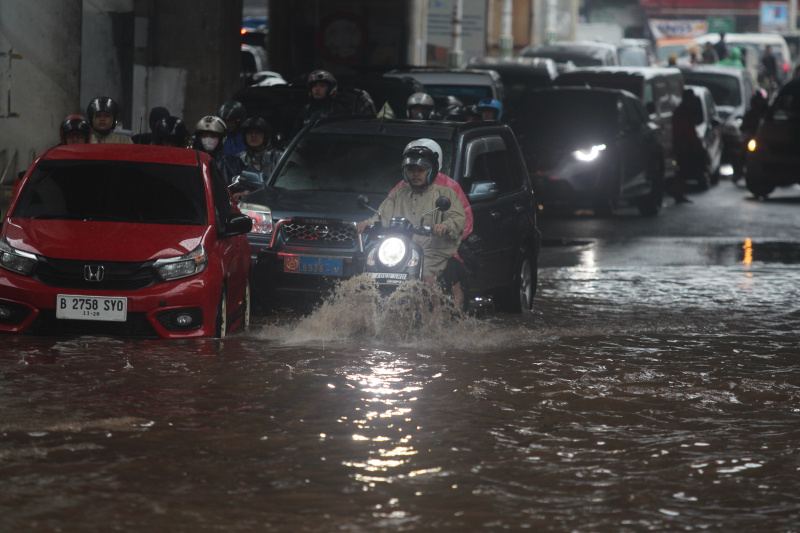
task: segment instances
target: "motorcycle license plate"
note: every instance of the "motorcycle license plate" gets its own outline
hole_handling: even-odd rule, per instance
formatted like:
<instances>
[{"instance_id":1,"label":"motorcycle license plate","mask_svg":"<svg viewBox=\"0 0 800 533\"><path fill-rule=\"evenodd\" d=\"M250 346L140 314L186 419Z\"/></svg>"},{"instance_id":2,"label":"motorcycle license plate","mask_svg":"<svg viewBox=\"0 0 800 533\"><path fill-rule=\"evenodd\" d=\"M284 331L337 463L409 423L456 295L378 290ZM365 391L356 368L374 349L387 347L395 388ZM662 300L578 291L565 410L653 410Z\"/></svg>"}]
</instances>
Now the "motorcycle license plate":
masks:
<instances>
[{"instance_id":1,"label":"motorcycle license plate","mask_svg":"<svg viewBox=\"0 0 800 533\"><path fill-rule=\"evenodd\" d=\"M380 284L400 284L404 282L408 277L408 273L382 273L368 272L367 275L372 278L376 280Z\"/></svg>"},{"instance_id":2,"label":"motorcycle license plate","mask_svg":"<svg viewBox=\"0 0 800 533\"><path fill-rule=\"evenodd\" d=\"M56 319L63 319L91 320L100 321L114 321L125 322L127 315L127 298L121 297L101 297L77 295L57 295L56 304Z\"/></svg>"},{"instance_id":3,"label":"motorcycle license plate","mask_svg":"<svg viewBox=\"0 0 800 533\"><path fill-rule=\"evenodd\" d=\"M284 272L288 273L338 276L342 276L343 264L342 258L330 258L302 256L284 256Z\"/></svg>"}]
</instances>

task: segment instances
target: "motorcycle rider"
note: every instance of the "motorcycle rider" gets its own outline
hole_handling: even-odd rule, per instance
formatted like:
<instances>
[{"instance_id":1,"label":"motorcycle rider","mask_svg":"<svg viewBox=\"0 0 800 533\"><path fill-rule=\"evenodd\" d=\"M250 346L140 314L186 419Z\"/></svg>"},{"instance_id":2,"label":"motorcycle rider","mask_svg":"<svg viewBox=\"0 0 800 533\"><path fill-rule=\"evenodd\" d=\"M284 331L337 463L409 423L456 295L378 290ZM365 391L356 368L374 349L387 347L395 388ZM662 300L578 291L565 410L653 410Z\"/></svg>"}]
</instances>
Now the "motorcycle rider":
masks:
<instances>
[{"instance_id":1,"label":"motorcycle rider","mask_svg":"<svg viewBox=\"0 0 800 533\"><path fill-rule=\"evenodd\" d=\"M119 107L117 103L112 99L108 97L96 97L88 105L86 115L93 130L91 137L91 143L108 143L133 144L132 139L128 136L116 133L113 131L118 121Z\"/></svg>"},{"instance_id":2,"label":"motorcycle rider","mask_svg":"<svg viewBox=\"0 0 800 533\"><path fill-rule=\"evenodd\" d=\"M62 123L59 129L61 145L84 144L88 144L90 141L91 132L89 124L83 116L75 114L67 116Z\"/></svg>"},{"instance_id":3,"label":"motorcycle rider","mask_svg":"<svg viewBox=\"0 0 800 533\"><path fill-rule=\"evenodd\" d=\"M240 174L243 168L243 162L237 157L226 153L223 148L225 137L226 126L222 119L216 116L205 116L196 124L192 148L208 153L213 158L217 165L227 184L230 185L234 177Z\"/></svg>"},{"instance_id":4,"label":"motorcycle rider","mask_svg":"<svg viewBox=\"0 0 800 533\"><path fill-rule=\"evenodd\" d=\"M426 146L416 145L404 151L401 167L404 183L389 194L378 209L382 220L389 220L394 217L404 217L416 225L420 223L420 216L434 209L426 218L425 222L432 225L432 236L413 235L413 241L421 246L424 256L422 277L430 286L440 281L448 292L453 282L443 275L451 257L455 254L461 241L466 217L461 201L453 189L432 183L440 170L439 155ZM444 212L435 210L435 202L441 195L450 199L451 205L450 209ZM378 221L377 214L367 220L357 223L356 231L361 234L366 227Z\"/></svg>"},{"instance_id":5,"label":"motorcycle rider","mask_svg":"<svg viewBox=\"0 0 800 533\"><path fill-rule=\"evenodd\" d=\"M412 94L407 100L406 107L407 117L411 119L420 120L435 120L437 116L435 109L435 102L431 95L423 92L418 92Z\"/></svg>"},{"instance_id":6,"label":"motorcycle rider","mask_svg":"<svg viewBox=\"0 0 800 533\"><path fill-rule=\"evenodd\" d=\"M234 100L230 100L222 105L217 112L217 116L223 120L226 126L226 137L224 145L224 151L229 154L236 156L247 148L244 139L240 126L245 119L247 114L244 106L241 102Z\"/></svg>"},{"instance_id":7,"label":"motorcycle rider","mask_svg":"<svg viewBox=\"0 0 800 533\"><path fill-rule=\"evenodd\" d=\"M238 156L244 164L244 170L262 173L266 178L270 174L282 152L280 150L273 147L270 141L271 135L271 128L265 119L259 116L254 116L245 120L242 125L242 129L247 147L245 150L238 154Z\"/></svg>"},{"instance_id":8,"label":"motorcycle rider","mask_svg":"<svg viewBox=\"0 0 800 533\"><path fill-rule=\"evenodd\" d=\"M296 120L293 132L293 136L297 134L303 127L324 117L349 114L344 106L332 99L336 93L337 87L337 82L332 73L324 70L315 70L309 75L308 80L309 93L312 101L306 104L299 114Z\"/></svg>"},{"instance_id":9,"label":"motorcycle rider","mask_svg":"<svg viewBox=\"0 0 800 533\"><path fill-rule=\"evenodd\" d=\"M477 108L481 115L481 121L497 121L501 120L503 113L503 107L500 101L496 99L487 97L480 100L477 105Z\"/></svg>"},{"instance_id":10,"label":"motorcycle rider","mask_svg":"<svg viewBox=\"0 0 800 533\"><path fill-rule=\"evenodd\" d=\"M179 117L171 116L160 118L155 127L153 133L154 138L153 143L154 145L186 148L188 134L188 130L184 122Z\"/></svg>"},{"instance_id":11,"label":"motorcycle rider","mask_svg":"<svg viewBox=\"0 0 800 533\"><path fill-rule=\"evenodd\" d=\"M467 272L463 260L457 251L449 261L446 270L447 277L450 282L450 293L459 308L463 302L463 286L466 281ZM462 242L466 241L473 230L473 212L468 200L460 185L454 180L439 170L433 182L434 184L450 188L457 194L465 213L465 221L462 234ZM443 153L441 147L436 141L426 138L422 138L411 142L405 147L404 152L416 146L426 147L436 153L439 163L443 162ZM389 194L403 185L405 181L400 181Z\"/></svg>"},{"instance_id":12,"label":"motorcycle rider","mask_svg":"<svg viewBox=\"0 0 800 533\"><path fill-rule=\"evenodd\" d=\"M150 109L148 124L151 131L144 133L140 133L132 136L132 141L136 144L143 144L148 145L153 144L155 127L162 118L170 116L169 112L165 107L157 106Z\"/></svg>"}]
</instances>

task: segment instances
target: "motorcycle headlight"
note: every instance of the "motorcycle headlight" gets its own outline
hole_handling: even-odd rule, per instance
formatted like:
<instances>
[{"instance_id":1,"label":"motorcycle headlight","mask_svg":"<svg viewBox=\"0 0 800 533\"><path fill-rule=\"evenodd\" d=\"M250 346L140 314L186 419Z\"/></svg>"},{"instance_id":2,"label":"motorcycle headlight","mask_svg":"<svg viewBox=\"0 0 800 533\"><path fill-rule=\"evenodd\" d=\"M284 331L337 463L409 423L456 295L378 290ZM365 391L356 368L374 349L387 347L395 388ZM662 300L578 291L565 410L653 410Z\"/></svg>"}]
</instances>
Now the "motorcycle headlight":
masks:
<instances>
[{"instance_id":1,"label":"motorcycle headlight","mask_svg":"<svg viewBox=\"0 0 800 533\"><path fill-rule=\"evenodd\" d=\"M590 162L595 160L599 157L600 153L606 149L606 144L601 144L599 145L595 145L583 150L577 150L572 153L573 156L576 160L584 162Z\"/></svg>"},{"instance_id":2,"label":"motorcycle headlight","mask_svg":"<svg viewBox=\"0 0 800 533\"><path fill-rule=\"evenodd\" d=\"M1 267L13 272L28 276L32 273L38 263L38 260L35 255L15 249L8 242L4 237L0 241L0 267Z\"/></svg>"},{"instance_id":3,"label":"motorcycle headlight","mask_svg":"<svg viewBox=\"0 0 800 533\"><path fill-rule=\"evenodd\" d=\"M208 257L203 246L201 245L183 256L158 260L154 263L154 267L160 278L164 281L179 279L195 275L205 270L208 263Z\"/></svg>"},{"instance_id":4,"label":"motorcycle headlight","mask_svg":"<svg viewBox=\"0 0 800 533\"><path fill-rule=\"evenodd\" d=\"M272 234L274 226L270 208L265 206L243 202L244 203L237 204L241 212L251 218L253 222L252 228L250 232L259 234L270 235Z\"/></svg>"},{"instance_id":5,"label":"motorcycle headlight","mask_svg":"<svg viewBox=\"0 0 800 533\"><path fill-rule=\"evenodd\" d=\"M398 264L402 260L406 253L406 243L400 238L393 237L385 240L379 245L378 252L378 258L381 263L388 267L392 267Z\"/></svg>"}]
</instances>

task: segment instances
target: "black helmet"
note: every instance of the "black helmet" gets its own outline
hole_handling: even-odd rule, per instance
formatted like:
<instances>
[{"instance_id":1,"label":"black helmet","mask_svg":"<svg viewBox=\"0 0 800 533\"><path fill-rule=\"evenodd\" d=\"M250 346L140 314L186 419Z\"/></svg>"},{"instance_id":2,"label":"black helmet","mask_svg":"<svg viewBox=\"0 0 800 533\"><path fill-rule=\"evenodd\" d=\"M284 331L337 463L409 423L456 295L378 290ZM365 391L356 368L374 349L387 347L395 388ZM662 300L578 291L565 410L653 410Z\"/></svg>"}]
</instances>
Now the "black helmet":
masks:
<instances>
[{"instance_id":1,"label":"black helmet","mask_svg":"<svg viewBox=\"0 0 800 533\"><path fill-rule=\"evenodd\" d=\"M260 130L264 135L264 141L263 145L269 144L270 139L272 132L270 125L265 119L259 116L252 116L245 120L242 124L241 130L244 135L247 135L248 130Z\"/></svg>"},{"instance_id":2,"label":"black helmet","mask_svg":"<svg viewBox=\"0 0 800 533\"><path fill-rule=\"evenodd\" d=\"M89 144L90 138L90 125L82 115L68 115L61 124L60 129L60 135L61 145L66 144L66 135L71 132L75 131L79 131L83 133L85 138L85 142Z\"/></svg>"},{"instance_id":3,"label":"black helmet","mask_svg":"<svg viewBox=\"0 0 800 533\"><path fill-rule=\"evenodd\" d=\"M173 116L167 116L158 121L154 129L154 145L167 146L185 147L188 133L188 130L185 124L180 118Z\"/></svg>"},{"instance_id":4,"label":"black helmet","mask_svg":"<svg viewBox=\"0 0 800 533\"><path fill-rule=\"evenodd\" d=\"M426 176L426 182L429 186L434 180L438 174L440 166L438 154L434 151L426 146L421 144L410 143L416 145L407 147L403 154L402 167L403 178L407 183L409 180L406 171L407 165L416 165L424 167L429 170Z\"/></svg>"},{"instance_id":5,"label":"black helmet","mask_svg":"<svg viewBox=\"0 0 800 533\"><path fill-rule=\"evenodd\" d=\"M406 104L407 117L413 119L431 120L435 118L435 103L433 97L426 93L422 92L417 92L408 97ZM416 107L420 107L422 110L413 114L411 109Z\"/></svg>"},{"instance_id":6,"label":"black helmet","mask_svg":"<svg viewBox=\"0 0 800 533\"><path fill-rule=\"evenodd\" d=\"M87 108L87 114L88 120L93 127L94 123L94 117L97 112L108 112L111 114L113 122L111 129L112 131L118 120L119 110L118 104L112 99L108 97L97 97L90 102Z\"/></svg>"},{"instance_id":7,"label":"black helmet","mask_svg":"<svg viewBox=\"0 0 800 533\"><path fill-rule=\"evenodd\" d=\"M337 88L337 81L333 74L324 70L316 70L311 72L308 78L308 85L310 89L315 82L324 82L328 84L328 96L333 96Z\"/></svg>"},{"instance_id":8,"label":"black helmet","mask_svg":"<svg viewBox=\"0 0 800 533\"><path fill-rule=\"evenodd\" d=\"M235 100L231 100L225 103L218 109L217 116L226 121L230 120L233 121L240 122L246 118L246 110L244 106L241 102Z\"/></svg>"}]
</instances>

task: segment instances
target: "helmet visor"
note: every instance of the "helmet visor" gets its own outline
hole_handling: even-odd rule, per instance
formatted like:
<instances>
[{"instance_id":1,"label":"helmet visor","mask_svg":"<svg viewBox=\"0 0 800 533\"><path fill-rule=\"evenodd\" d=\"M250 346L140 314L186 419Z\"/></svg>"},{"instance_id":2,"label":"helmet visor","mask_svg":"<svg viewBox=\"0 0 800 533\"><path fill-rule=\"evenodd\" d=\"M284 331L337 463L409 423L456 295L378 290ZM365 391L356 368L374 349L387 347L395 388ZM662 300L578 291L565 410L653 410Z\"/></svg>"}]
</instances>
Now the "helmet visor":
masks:
<instances>
[{"instance_id":1,"label":"helmet visor","mask_svg":"<svg viewBox=\"0 0 800 533\"><path fill-rule=\"evenodd\" d=\"M402 163L402 167L404 168L410 165L415 165L423 167L429 170L431 170L433 167L429 158L415 155L409 155L404 157Z\"/></svg>"}]
</instances>

